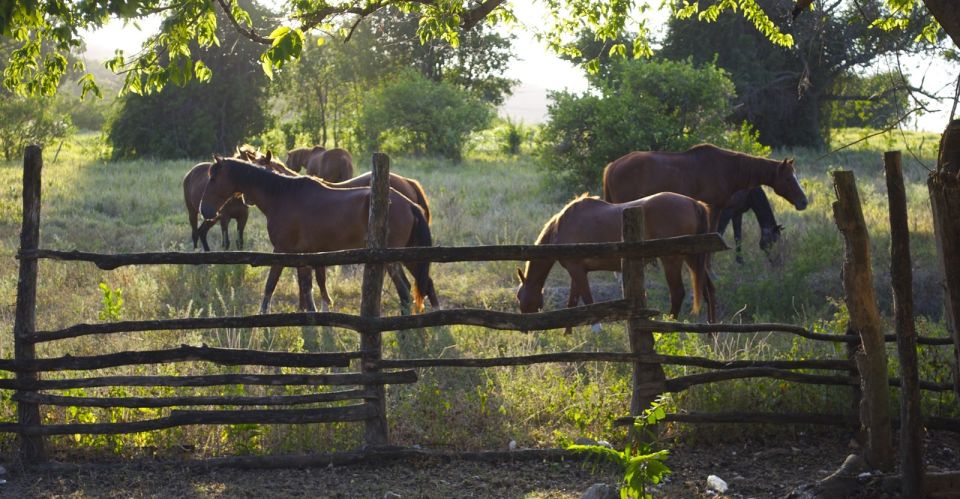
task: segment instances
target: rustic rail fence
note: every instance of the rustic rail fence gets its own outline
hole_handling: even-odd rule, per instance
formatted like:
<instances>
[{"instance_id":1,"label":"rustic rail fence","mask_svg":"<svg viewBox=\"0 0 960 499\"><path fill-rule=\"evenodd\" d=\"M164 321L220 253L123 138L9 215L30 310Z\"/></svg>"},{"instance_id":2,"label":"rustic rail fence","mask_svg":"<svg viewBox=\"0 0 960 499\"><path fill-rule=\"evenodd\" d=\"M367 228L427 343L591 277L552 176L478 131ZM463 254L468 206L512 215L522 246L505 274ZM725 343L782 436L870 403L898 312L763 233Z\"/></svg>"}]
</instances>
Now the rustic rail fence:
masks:
<instances>
[{"instance_id":1,"label":"rustic rail fence","mask_svg":"<svg viewBox=\"0 0 960 499\"><path fill-rule=\"evenodd\" d=\"M254 252L99 254L39 249L41 155L38 147L29 147L24 158L24 218L21 241L17 307L14 329L15 359L0 360L0 369L15 372L16 378L0 380L0 389L14 390L19 412L17 422L0 423L0 431L18 433L23 462L44 460L44 435L128 433L199 424L295 424L325 422L364 422L366 443L373 448L389 443L384 385L416 382L418 367L484 367L529 365L547 362L618 362L634 364L634 393L629 413L636 414L656 395L725 380L764 377L804 383L858 387L862 381L851 359L780 361L749 360L725 362L702 357L658 355L653 346L653 333L731 333L777 332L822 341L862 345L860 334L826 335L788 324L686 324L651 320L659 313L646 308L641 259L668 254L692 254L727 249L717 234L644 241L642 212L628 209L624 215L624 242L617 243L544 246L487 246L463 248L383 248L384 223L389 162L385 155L374 155L373 188L376 198L371 207L369 249L313 254L271 254ZM181 265L230 264L304 266L364 263L365 267L360 316L335 313L291 313L254 316L131 321L97 324L79 324L56 330L36 331L35 322L38 259L90 262L106 270L131 265L177 264ZM573 257L586 255L624 258L624 299L563 310L524 315L513 313L466 309L440 310L412 316L380 317L384 263L403 261L441 262ZM632 352L569 352L509 357L441 359L382 359L381 336L384 332L445 325L474 325L496 330L533 331L626 320ZM36 344L86 336L197 329L272 327L277 326L335 326L357 332L362 340L358 352L297 353L219 348L186 345L166 350L116 352L98 355L36 358ZM299 368L347 367L358 360L360 372L300 374L231 374L188 376L105 376L42 380L40 373L199 360L224 365L248 365ZM305 395L238 396L84 397L49 394L42 391L87 387L132 386L198 387L236 385L358 387ZM224 407L268 407L264 409L171 410L166 417L140 421L88 424L42 424L40 405L137 408ZM861 418L858 412L845 415L803 414L776 414L741 412L721 414L675 414L667 420L695 423L753 422L857 425ZM715 370L666 380L661 365L695 366ZM960 429L957 421L927 418L927 426ZM948 391L952 385L920 382L920 389ZM923 345L950 345L950 339L917 338ZM899 381L883 374L883 385L898 386ZM337 405L294 409L288 407L322 403ZM843 374L814 374L797 370L837 371ZM896 341L892 335L879 341Z\"/></svg>"}]
</instances>

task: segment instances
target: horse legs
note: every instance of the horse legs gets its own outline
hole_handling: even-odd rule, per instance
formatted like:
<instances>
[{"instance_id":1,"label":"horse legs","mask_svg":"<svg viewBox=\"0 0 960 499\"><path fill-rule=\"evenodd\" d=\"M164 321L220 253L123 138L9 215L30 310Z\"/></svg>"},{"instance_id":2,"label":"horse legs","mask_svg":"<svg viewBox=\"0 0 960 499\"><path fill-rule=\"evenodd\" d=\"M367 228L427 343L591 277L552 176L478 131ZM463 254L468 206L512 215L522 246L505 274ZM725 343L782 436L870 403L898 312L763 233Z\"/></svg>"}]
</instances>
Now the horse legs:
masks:
<instances>
[{"instance_id":1,"label":"horse legs","mask_svg":"<svg viewBox=\"0 0 960 499\"><path fill-rule=\"evenodd\" d=\"M246 223L248 219L248 214L244 213L236 218L237 222L237 249L242 250L244 246L244 240L243 236Z\"/></svg>"},{"instance_id":2,"label":"horse legs","mask_svg":"<svg viewBox=\"0 0 960 499\"><path fill-rule=\"evenodd\" d=\"M332 301L329 296L326 288L325 267L323 266L315 266L314 271L316 276L317 284L321 293L321 312L328 312L332 305Z\"/></svg>"},{"instance_id":3,"label":"horse legs","mask_svg":"<svg viewBox=\"0 0 960 499\"><path fill-rule=\"evenodd\" d=\"M230 242L228 234L229 220L225 217L220 217L220 224L222 236L222 248L228 251Z\"/></svg>"},{"instance_id":4,"label":"horse legs","mask_svg":"<svg viewBox=\"0 0 960 499\"><path fill-rule=\"evenodd\" d=\"M587 269L583 266L576 263L571 265L564 265L571 278L570 295L568 299L568 308L575 307L581 299L585 305L593 304L593 300L587 276ZM602 329L599 323L592 324L592 332L597 333ZM568 327L564 331L569 334L572 329Z\"/></svg>"},{"instance_id":5,"label":"horse legs","mask_svg":"<svg viewBox=\"0 0 960 499\"><path fill-rule=\"evenodd\" d=\"M670 311L671 316L675 319L679 317L680 310L685 296L685 290L682 278L682 263L683 261L681 257L663 257L661 260L665 277L669 290L670 300L671 304Z\"/></svg>"},{"instance_id":6,"label":"horse legs","mask_svg":"<svg viewBox=\"0 0 960 499\"><path fill-rule=\"evenodd\" d=\"M197 249L199 236L197 225L198 221L198 212L188 208L188 218L191 229L191 236L194 249Z\"/></svg>"},{"instance_id":7,"label":"horse legs","mask_svg":"<svg viewBox=\"0 0 960 499\"><path fill-rule=\"evenodd\" d=\"M392 280L397 291L400 304L401 315L409 315L411 311L412 300L411 293L411 285L405 274L400 266L394 263L386 264L386 270Z\"/></svg>"},{"instance_id":8,"label":"horse legs","mask_svg":"<svg viewBox=\"0 0 960 499\"><path fill-rule=\"evenodd\" d=\"M264 293L260 309L260 314L267 314L269 303L278 281L284 267L280 266L271 266L265 286Z\"/></svg>"},{"instance_id":9,"label":"horse legs","mask_svg":"<svg viewBox=\"0 0 960 499\"><path fill-rule=\"evenodd\" d=\"M736 255L735 260L739 265L744 263L741 252L742 246L742 214L737 214L732 217L731 223L732 221L736 250Z\"/></svg>"},{"instance_id":10,"label":"horse legs","mask_svg":"<svg viewBox=\"0 0 960 499\"><path fill-rule=\"evenodd\" d=\"M300 310L305 310L311 312L316 312L317 310L312 294L312 281L313 279L311 267L297 267L297 277L299 292Z\"/></svg>"},{"instance_id":11,"label":"horse legs","mask_svg":"<svg viewBox=\"0 0 960 499\"><path fill-rule=\"evenodd\" d=\"M210 250L207 240L206 236L208 231L216 222L216 220L204 220L201 224L197 230L198 235L204 251L209 252Z\"/></svg>"}]
</instances>

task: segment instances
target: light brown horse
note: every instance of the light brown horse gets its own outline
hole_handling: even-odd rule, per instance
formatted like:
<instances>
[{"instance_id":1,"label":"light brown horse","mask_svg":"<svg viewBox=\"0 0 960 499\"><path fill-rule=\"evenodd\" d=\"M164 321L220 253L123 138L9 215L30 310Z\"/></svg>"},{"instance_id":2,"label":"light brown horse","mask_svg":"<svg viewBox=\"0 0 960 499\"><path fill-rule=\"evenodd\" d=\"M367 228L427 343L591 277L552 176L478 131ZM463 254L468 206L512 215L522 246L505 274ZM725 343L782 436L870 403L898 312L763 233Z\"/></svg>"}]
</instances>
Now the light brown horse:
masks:
<instances>
[{"instance_id":1,"label":"light brown horse","mask_svg":"<svg viewBox=\"0 0 960 499\"><path fill-rule=\"evenodd\" d=\"M306 167L312 156L317 155L325 151L325 148L321 146L314 146L312 147L308 147L296 148L288 152L287 157L285 162L287 167L296 172L299 172Z\"/></svg>"},{"instance_id":2,"label":"light brown horse","mask_svg":"<svg viewBox=\"0 0 960 499\"><path fill-rule=\"evenodd\" d=\"M780 196L792 203L798 211L807 207L807 199L796 177L792 159L777 161L723 149L709 144L702 144L693 147L684 152L633 152L615 160L606 166L603 177L603 199L612 203L622 203L660 192L673 192L685 195L706 203L711 209L711 228L716 229L721 211L736 192L764 185L770 186Z\"/></svg>"},{"instance_id":3,"label":"light brown horse","mask_svg":"<svg viewBox=\"0 0 960 499\"><path fill-rule=\"evenodd\" d=\"M200 212L206 219L213 219L230 200L242 196L246 202L257 206L265 214L269 237L277 253L308 253L360 248L365 246L371 192L369 188L335 189L307 176L287 177L274 174L239 159L215 157L215 163L210 168L210 176L200 204ZM429 246L433 243L429 227L420 207L395 191L391 191L388 215L388 247ZM414 300L417 312L422 310L425 296L435 308L439 306L429 270L429 262L403 263L415 279ZM312 285L311 268L298 268L301 309L315 311L316 307L311 291ZM265 314L282 269L278 266L270 268L260 311ZM410 299L398 285L401 303Z\"/></svg>"},{"instance_id":4,"label":"light brown horse","mask_svg":"<svg viewBox=\"0 0 960 499\"><path fill-rule=\"evenodd\" d=\"M623 209L639 206L643 209L645 224L645 238L651 239L708 233L709 208L703 203L683 195L667 192L620 204L609 203L594 197L582 196L569 203L546 223L535 244L558 244L616 242L621 240ZM698 313L702 301L706 300L708 321L715 322L716 310L714 286L706 267L706 254L665 256L660 259L668 286L671 304L670 314L677 318L686 294L682 279L682 263L686 263L690 271L693 291L693 313ZM620 271L622 261L618 258L560 259L560 263L572 277L567 307L576 306L581 299L585 304L594 303L586 273L599 270ZM520 285L517 292L517 297L522 314L536 312L543 308L543 287L555 259L529 260L523 270L517 269Z\"/></svg>"},{"instance_id":5,"label":"light brown horse","mask_svg":"<svg viewBox=\"0 0 960 499\"><path fill-rule=\"evenodd\" d=\"M182 183L185 204L188 214L188 219L191 229L191 234L194 250L199 240L204 251L210 251L206 236L210 228L219 220L222 237L222 246L224 250L229 249L230 243L228 233L228 227L231 220L237 220L237 249L243 249L243 232L249 216L249 209L241 199L232 199L226 203L215 218L203 220L198 227L198 217L200 202L209 177L210 162L202 162L191 168L183 178Z\"/></svg>"},{"instance_id":6,"label":"light brown horse","mask_svg":"<svg viewBox=\"0 0 960 499\"><path fill-rule=\"evenodd\" d=\"M306 166L306 174L334 183L346 181L354 177L354 171L352 157L349 152L343 149L336 148L324 151L320 153L311 156Z\"/></svg>"}]
</instances>

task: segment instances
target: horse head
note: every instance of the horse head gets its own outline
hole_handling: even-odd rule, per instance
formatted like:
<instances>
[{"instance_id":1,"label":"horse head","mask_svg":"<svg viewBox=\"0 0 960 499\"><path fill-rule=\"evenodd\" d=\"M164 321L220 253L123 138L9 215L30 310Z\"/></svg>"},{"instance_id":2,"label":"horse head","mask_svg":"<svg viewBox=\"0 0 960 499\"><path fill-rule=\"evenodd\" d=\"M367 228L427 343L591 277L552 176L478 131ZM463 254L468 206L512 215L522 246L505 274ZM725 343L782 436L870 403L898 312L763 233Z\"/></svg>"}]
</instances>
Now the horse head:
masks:
<instances>
[{"instance_id":1,"label":"horse head","mask_svg":"<svg viewBox=\"0 0 960 499\"><path fill-rule=\"evenodd\" d=\"M536 286L527 286L526 277L521 269L517 268L517 275L520 283L516 294L521 313L532 313L539 312L543 307L543 297L542 290L532 289Z\"/></svg>"},{"instance_id":2,"label":"horse head","mask_svg":"<svg viewBox=\"0 0 960 499\"><path fill-rule=\"evenodd\" d=\"M777 172L775 180L772 185L775 192L780 196L791 202L797 210L804 210L808 203L807 198L795 174L794 159L786 159L777 166Z\"/></svg>"},{"instance_id":3,"label":"horse head","mask_svg":"<svg viewBox=\"0 0 960 499\"><path fill-rule=\"evenodd\" d=\"M222 208L227 202L235 198L242 198L242 194L236 191L231 181L227 170L229 167L229 161L218 155L213 156L214 161L208 171L208 181L201 198L199 210L204 219L209 220L215 219Z\"/></svg>"}]
</instances>

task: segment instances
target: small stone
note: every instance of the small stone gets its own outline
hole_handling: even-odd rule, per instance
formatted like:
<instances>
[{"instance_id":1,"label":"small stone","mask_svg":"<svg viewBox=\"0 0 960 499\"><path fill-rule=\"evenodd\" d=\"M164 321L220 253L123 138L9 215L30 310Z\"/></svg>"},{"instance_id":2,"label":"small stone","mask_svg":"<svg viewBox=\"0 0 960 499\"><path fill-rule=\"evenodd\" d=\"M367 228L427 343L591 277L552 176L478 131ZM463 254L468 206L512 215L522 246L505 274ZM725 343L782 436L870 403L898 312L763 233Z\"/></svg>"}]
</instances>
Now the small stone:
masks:
<instances>
[{"instance_id":1,"label":"small stone","mask_svg":"<svg viewBox=\"0 0 960 499\"><path fill-rule=\"evenodd\" d=\"M391 491L388 491L384 494L383 499L400 499L403 497L402 496L398 494Z\"/></svg>"},{"instance_id":2,"label":"small stone","mask_svg":"<svg viewBox=\"0 0 960 499\"><path fill-rule=\"evenodd\" d=\"M707 488L709 492L711 490L722 494L726 492L728 488L728 484L724 480L719 477L715 475L709 475L707 478Z\"/></svg>"},{"instance_id":3,"label":"small stone","mask_svg":"<svg viewBox=\"0 0 960 499\"><path fill-rule=\"evenodd\" d=\"M511 440L508 445L509 450L512 451L516 450L517 448L517 443L515 440Z\"/></svg>"},{"instance_id":4,"label":"small stone","mask_svg":"<svg viewBox=\"0 0 960 499\"><path fill-rule=\"evenodd\" d=\"M580 499L616 499L620 497L618 489L608 484L602 483L595 483L588 488L580 497Z\"/></svg>"},{"instance_id":5,"label":"small stone","mask_svg":"<svg viewBox=\"0 0 960 499\"><path fill-rule=\"evenodd\" d=\"M593 446L598 445L597 441L590 438L580 436L582 437L578 437L574 440L574 444L579 445L586 445Z\"/></svg>"},{"instance_id":6,"label":"small stone","mask_svg":"<svg viewBox=\"0 0 960 499\"><path fill-rule=\"evenodd\" d=\"M2 466L0 466L0 475L5 475L7 474L7 470Z\"/></svg>"}]
</instances>

